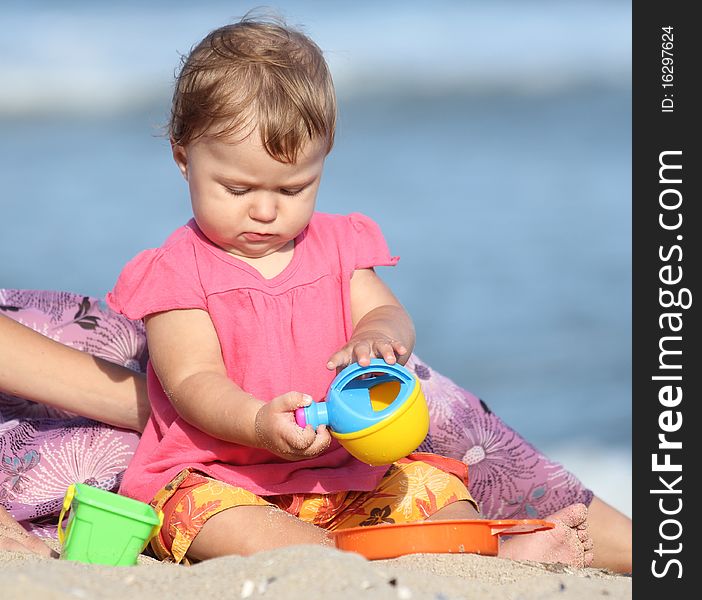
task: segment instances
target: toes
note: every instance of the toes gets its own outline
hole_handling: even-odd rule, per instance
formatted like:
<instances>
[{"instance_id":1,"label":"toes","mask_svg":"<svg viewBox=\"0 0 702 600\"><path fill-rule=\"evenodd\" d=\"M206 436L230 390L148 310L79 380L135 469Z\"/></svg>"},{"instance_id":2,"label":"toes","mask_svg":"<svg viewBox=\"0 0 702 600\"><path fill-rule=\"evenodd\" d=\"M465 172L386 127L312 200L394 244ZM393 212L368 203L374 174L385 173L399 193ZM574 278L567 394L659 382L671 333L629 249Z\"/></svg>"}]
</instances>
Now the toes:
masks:
<instances>
[{"instance_id":1,"label":"toes","mask_svg":"<svg viewBox=\"0 0 702 600\"><path fill-rule=\"evenodd\" d=\"M580 540L582 541L582 546L583 550L588 551L592 550L594 547L594 541L590 538L588 538L584 540Z\"/></svg>"},{"instance_id":2,"label":"toes","mask_svg":"<svg viewBox=\"0 0 702 600\"><path fill-rule=\"evenodd\" d=\"M545 520L550 521L561 521L566 526L572 528L577 528L582 526L586 526L587 508L583 503L576 503L558 511L547 517Z\"/></svg>"},{"instance_id":3,"label":"toes","mask_svg":"<svg viewBox=\"0 0 702 600\"><path fill-rule=\"evenodd\" d=\"M583 566L586 567L592 566L591 565L594 559L594 553L591 551L586 551L583 556Z\"/></svg>"}]
</instances>

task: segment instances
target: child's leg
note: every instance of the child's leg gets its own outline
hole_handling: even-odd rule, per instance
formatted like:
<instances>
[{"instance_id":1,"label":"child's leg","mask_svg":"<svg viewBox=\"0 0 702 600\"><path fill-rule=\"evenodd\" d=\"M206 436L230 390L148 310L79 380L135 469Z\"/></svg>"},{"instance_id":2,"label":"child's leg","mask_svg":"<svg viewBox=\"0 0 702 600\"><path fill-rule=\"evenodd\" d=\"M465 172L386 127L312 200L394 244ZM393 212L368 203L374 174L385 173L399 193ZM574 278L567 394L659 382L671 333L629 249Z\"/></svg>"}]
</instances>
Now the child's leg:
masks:
<instances>
[{"instance_id":1,"label":"child's leg","mask_svg":"<svg viewBox=\"0 0 702 600\"><path fill-rule=\"evenodd\" d=\"M470 502L462 500L460 501L454 502L438 510L427 518L426 520L441 520L464 519L482 519L487 518L480 514Z\"/></svg>"},{"instance_id":2,"label":"child's leg","mask_svg":"<svg viewBox=\"0 0 702 600\"><path fill-rule=\"evenodd\" d=\"M269 501L246 490L213 479L199 472L187 469L180 473L155 495L152 506L163 512L163 525L158 535L151 540L151 547L158 558L176 562L188 562L232 554L247 555L264 550L296 544L329 544L330 540L325 530L294 517Z\"/></svg>"},{"instance_id":3,"label":"child's leg","mask_svg":"<svg viewBox=\"0 0 702 600\"><path fill-rule=\"evenodd\" d=\"M190 560L201 560L230 554L249 555L260 551L297 544L332 544L326 531L313 525L306 523L274 506L240 506L218 513L206 521L203 527L191 543L187 556Z\"/></svg>"}]
</instances>

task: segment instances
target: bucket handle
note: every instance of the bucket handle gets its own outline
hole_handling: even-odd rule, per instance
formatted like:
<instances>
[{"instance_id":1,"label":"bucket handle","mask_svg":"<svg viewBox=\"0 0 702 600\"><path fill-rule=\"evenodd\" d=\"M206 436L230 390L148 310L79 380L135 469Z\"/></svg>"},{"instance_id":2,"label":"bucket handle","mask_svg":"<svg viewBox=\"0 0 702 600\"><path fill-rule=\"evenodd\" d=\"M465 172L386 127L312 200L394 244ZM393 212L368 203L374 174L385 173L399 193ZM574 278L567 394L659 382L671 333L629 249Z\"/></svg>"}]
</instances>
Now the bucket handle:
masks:
<instances>
[{"instance_id":1,"label":"bucket handle","mask_svg":"<svg viewBox=\"0 0 702 600\"><path fill-rule=\"evenodd\" d=\"M159 533L161 528L163 524L164 516L163 512L160 509L156 511L159 520L158 524L154 525L152 529L151 533L144 543L140 551L143 552L146 548L151 540Z\"/></svg>"},{"instance_id":2,"label":"bucket handle","mask_svg":"<svg viewBox=\"0 0 702 600\"><path fill-rule=\"evenodd\" d=\"M65 538L65 529L62 528L62 523L66 512L69 508L75 495L75 484L71 484L67 489L65 494L62 508L59 517L57 533L58 533L58 539L61 545L63 545Z\"/></svg>"},{"instance_id":3,"label":"bucket handle","mask_svg":"<svg viewBox=\"0 0 702 600\"><path fill-rule=\"evenodd\" d=\"M491 533L494 536L509 535L518 535L531 533L548 530L555 527L554 523L542 520L534 519L524 519L522 520L498 520L490 521Z\"/></svg>"}]
</instances>

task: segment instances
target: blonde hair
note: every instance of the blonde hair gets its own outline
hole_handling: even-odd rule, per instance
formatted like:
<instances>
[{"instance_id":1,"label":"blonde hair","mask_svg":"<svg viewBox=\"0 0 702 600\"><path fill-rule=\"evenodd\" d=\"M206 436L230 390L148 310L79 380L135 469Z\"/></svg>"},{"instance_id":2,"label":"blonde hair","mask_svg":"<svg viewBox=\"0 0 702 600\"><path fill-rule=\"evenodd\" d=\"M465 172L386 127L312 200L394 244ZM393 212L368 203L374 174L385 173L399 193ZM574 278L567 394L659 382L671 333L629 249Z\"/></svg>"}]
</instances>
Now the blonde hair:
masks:
<instances>
[{"instance_id":1,"label":"blonde hair","mask_svg":"<svg viewBox=\"0 0 702 600\"><path fill-rule=\"evenodd\" d=\"M285 163L294 163L298 153L308 140L324 139L329 153L333 145L336 122L336 100L332 79L320 48L304 34L287 26L279 20L264 20L244 17L240 22L221 27L211 32L184 57L175 85L168 131L172 143L184 146L206 134L218 137L251 131L255 126L259 130L263 146L271 157Z\"/></svg>"}]
</instances>

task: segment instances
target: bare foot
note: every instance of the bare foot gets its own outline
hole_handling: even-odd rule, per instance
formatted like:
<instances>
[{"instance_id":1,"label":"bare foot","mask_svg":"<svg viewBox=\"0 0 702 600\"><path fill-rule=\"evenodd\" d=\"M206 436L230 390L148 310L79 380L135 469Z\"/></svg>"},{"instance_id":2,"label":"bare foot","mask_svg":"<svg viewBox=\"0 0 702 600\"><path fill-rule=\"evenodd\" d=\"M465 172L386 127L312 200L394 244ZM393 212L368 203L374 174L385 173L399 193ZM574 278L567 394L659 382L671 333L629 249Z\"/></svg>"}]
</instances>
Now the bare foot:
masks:
<instances>
[{"instance_id":1,"label":"bare foot","mask_svg":"<svg viewBox=\"0 0 702 600\"><path fill-rule=\"evenodd\" d=\"M593 562L593 542L589 535L587 527L587 507L583 504L578 503L569 506L543 519L556 524L553 529L535 533L519 535L515 535L505 540L500 547L499 556L519 560L529 560L548 563L561 563L580 568L588 566Z\"/></svg>"},{"instance_id":2,"label":"bare foot","mask_svg":"<svg viewBox=\"0 0 702 600\"><path fill-rule=\"evenodd\" d=\"M47 557L57 557L57 554L37 537L27 531L13 519L11 515L0 505L0 550L30 553L38 554Z\"/></svg>"}]
</instances>

